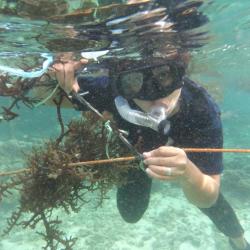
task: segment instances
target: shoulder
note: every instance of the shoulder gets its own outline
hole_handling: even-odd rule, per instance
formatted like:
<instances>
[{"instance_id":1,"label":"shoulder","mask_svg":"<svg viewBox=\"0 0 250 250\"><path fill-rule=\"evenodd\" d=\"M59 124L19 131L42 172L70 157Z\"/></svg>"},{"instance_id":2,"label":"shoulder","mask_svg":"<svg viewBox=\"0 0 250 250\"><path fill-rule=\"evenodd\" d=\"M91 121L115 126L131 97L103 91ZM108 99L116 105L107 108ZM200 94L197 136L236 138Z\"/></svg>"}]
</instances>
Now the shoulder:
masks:
<instances>
[{"instance_id":1,"label":"shoulder","mask_svg":"<svg viewBox=\"0 0 250 250\"><path fill-rule=\"evenodd\" d=\"M185 140L187 144L193 147L210 148L219 148L223 146L223 133L221 120L219 107L205 89L199 85L189 80L186 85L187 89L186 95L187 93L188 98L185 105L188 106L186 115L182 115L185 117L186 127L184 131L187 135Z\"/></svg>"},{"instance_id":2,"label":"shoulder","mask_svg":"<svg viewBox=\"0 0 250 250\"><path fill-rule=\"evenodd\" d=\"M187 78L184 79L184 84L182 96L183 100L183 104L187 113L192 119L189 119L193 126L201 129L211 127L209 128L214 128L221 127L221 123L220 116L221 113L219 107L215 101L207 91L206 89L193 81Z\"/></svg>"},{"instance_id":3,"label":"shoulder","mask_svg":"<svg viewBox=\"0 0 250 250\"><path fill-rule=\"evenodd\" d=\"M223 133L221 120L219 107L218 106L205 89L192 81L188 79L189 80L185 80L180 107L180 110L176 117L171 120L171 131L176 140L176 143L182 146L195 147L222 147L223 141Z\"/></svg>"},{"instance_id":4,"label":"shoulder","mask_svg":"<svg viewBox=\"0 0 250 250\"><path fill-rule=\"evenodd\" d=\"M189 97L193 103L201 102L199 103L201 104L205 104L213 106L218 112L219 110L219 108L215 101L211 96L206 89L199 84L186 77L184 79L184 85L183 90Z\"/></svg>"}]
</instances>

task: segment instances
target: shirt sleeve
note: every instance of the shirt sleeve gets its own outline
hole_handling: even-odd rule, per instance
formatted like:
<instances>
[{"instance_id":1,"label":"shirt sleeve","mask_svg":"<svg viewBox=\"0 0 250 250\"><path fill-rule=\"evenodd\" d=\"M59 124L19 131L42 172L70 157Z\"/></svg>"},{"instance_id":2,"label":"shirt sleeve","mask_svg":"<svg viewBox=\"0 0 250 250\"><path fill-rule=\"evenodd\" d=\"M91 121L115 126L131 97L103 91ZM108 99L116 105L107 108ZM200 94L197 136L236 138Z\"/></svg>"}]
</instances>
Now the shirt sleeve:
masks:
<instances>
[{"instance_id":1,"label":"shirt sleeve","mask_svg":"<svg viewBox=\"0 0 250 250\"><path fill-rule=\"evenodd\" d=\"M175 133L179 134L178 139L180 143L178 146L190 148L223 148L223 133L220 113L220 110L218 106L206 90L199 85L186 78L182 94L183 99L181 108L182 112L179 118L179 121L182 125L177 128ZM223 170L223 153L209 153L187 153L188 158L205 174L212 175L220 174Z\"/></svg>"},{"instance_id":2,"label":"shirt sleeve","mask_svg":"<svg viewBox=\"0 0 250 250\"><path fill-rule=\"evenodd\" d=\"M197 110L194 111L193 120L190 125L189 136L189 146L196 148L223 148L223 133L221 120L220 115L220 111L218 107L210 97L211 96L207 96L207 98L204 98L205 103L200 102L195 104L196 107L192 107ZM223 157L222 153L209 153L189 153L187 154L189 158L203 173L211 175L216 174L220 174L223 170Z\"/></svg>"},{"instance_id":3,"label":"shirt sleeve","mask_svg":"<svg viewBox=\"0 0 250 250\"><path fill-rule=\"evenodd\" d=\"M112 105L113 100L112 95L109 78L106 76L102 76L100 77L80 77L77 79L80 87L80 94L83 94L84 98L95 108L100 112L102 112L105 110L109 111ZM79 102L79 101L73 98L72 100L73 104L77 107L78 110L85 111L87 110L87 107Z\"/></svg>"},{"instance_id":4,"label":"shirt sleeve","mask_svg":"<svg viewBox=\"0 0 250 250\"><path fill-rule=\"evenodd\" d=\"M209 175L220 174L223 170L223 157L222 153L187 153L188 158L204 173ZM223 138L222 129L221 127L218 127L214 128L209 128L205 130L197 131L196 132L196 133L191 135L192 145L192 147L197 148L223 148Z\"/></svg>"}]
</instances>

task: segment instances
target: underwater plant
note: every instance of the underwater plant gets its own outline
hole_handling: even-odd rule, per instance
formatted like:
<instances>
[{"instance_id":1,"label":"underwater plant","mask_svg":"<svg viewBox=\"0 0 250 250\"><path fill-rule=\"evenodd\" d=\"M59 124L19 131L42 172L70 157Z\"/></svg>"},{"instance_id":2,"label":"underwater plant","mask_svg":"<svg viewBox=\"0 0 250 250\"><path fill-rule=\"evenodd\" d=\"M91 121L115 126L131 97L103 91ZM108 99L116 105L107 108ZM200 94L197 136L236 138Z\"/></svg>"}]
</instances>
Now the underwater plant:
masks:
<instances>
[{"instance_id":1,"label":"underwater plant","mask_svg":"<svg viewBox=\"0 0 250 250\"><path fill-rule=\"evenodd\" d=\"M2 112L0 112L0 121L4 120L8 121L13 119L19 115L15 112L11 110L15 107L19 108L17 107L20 102L30 108L34 106L33 105L39 101L36 98L30 97L27 94L28 91L33 88L34 85L36 81L35 79L24 79L20 77L14 80L10 76L6 75L0 75L0 96L5 97L11 98L13 100L9 106L8 107L2 106Z\"/></svg>"},{"instance_id":2,"label":"underwater plant","mask_svg":"<svg viewBox=\"0 0 250 250\"><path fill-rule=\"evenodd\" d=\"M13 191L18 191L20 195L20 204L7 221L7 225L2 234L8 235L15 226L28 227L35 229L41 222L44 227L44 232L37 232L42 236L46 243L43 249L64 249L71 250L77 239L73 237L66 237L64 233L58 228L62 221L54 215L54 210L61 209L68 214L72 212L78 213L83 205L91 201L84 198L86 194L94 192L99 193L97 207L101 205L109 190L115 185L120 185L126 182L125 174L129 168L137 167L137 165L127 161L117 166L113 164L93 165L73 165L75 163L92 159L100 159L107 158L105 147L107 143L107 132L103 121L97 120L95 115L91 113L87 113L84 117L79 120L73 120L68 124L66 132L59 142L58 140L52 140L45 142L41 147L34 147L32 151L25 154L26 164L26 168L12 172L11 178L5 178L4 182L0 183L0 200L7 197L13 193ZM108 140L111 140L108 147L109 155L113 157L123 156L129 154L129 150L121 143L119 138L115 134Z\"/></svg>"}]
</instances>

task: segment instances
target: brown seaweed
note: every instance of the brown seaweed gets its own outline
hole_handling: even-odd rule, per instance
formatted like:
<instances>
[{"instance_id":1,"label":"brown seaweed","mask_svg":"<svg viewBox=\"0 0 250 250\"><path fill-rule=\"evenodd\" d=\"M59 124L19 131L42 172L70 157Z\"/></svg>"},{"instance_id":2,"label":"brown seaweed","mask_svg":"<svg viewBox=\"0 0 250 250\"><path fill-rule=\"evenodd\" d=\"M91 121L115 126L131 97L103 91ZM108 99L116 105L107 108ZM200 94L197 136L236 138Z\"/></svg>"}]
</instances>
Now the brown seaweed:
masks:
<instances>
[{"instance_id":1,"label":"brown seaweed","mask_svg":"<svg viewBox=\"0 0 250 250\"><path fill-rule=\"evenodd\" d=\"M7 74L2 74L0 77L0 96L5 98L11 100L10 106L2 106L0 109L0 121L3 120L9 121L15 118L20 114L15 110L20 108L20 103L31 109L38 103L42 100L39 98L34 97L29 93L35 89L35 88L44 86L48 90L53 88L56 86L56 82L48 75L48 79L46 82L42 82L41 79L43 76L39 78L25 79L21 77L13 77Z\"/></svg>"},{"instance_id":2,"label":"brown seaweed","mask_svg":"<svg viewBox=\"0 0 250 250\"><path fill-rule=\"evenodd\" d=\"M33 148L31 152L25 154L27 171L16 175L4 183L0 183L0 199L6 198L6 196L11 195L13 190L20 192L20 204L16 210L8 220L6 228L4 230L4 235L11 233L12 227L19 226L25 228L29 227L35 229L38 224L44 225L44 232L38 232L46 242L44 249L56 249L60 248L71 250L76 242L76 238L72 237L67 238L64 233L58 228L62 221L54 217L54 209L62 209L65 213L78 212L83 205L91 201L84 198L88 192L94 192L99 193L99 198L96 206L100 206L106 197L108 192L112 187L126 183L126 173L128 169L137 165L126 162L118 166L112 165L83 166L73 167L69 165L71 163L93 159L100 159L107 158L105 148L107 141L107 134L103 121L97 120L94 114L87 113L81 120L72 120L67 127L67 132L62 137L60 143L56 140L47 141L43 146ZM109 154L112 158L129 154L128 150L120 141L118 137L114 134L109 145Z\"/></svg>"}]
</instances>

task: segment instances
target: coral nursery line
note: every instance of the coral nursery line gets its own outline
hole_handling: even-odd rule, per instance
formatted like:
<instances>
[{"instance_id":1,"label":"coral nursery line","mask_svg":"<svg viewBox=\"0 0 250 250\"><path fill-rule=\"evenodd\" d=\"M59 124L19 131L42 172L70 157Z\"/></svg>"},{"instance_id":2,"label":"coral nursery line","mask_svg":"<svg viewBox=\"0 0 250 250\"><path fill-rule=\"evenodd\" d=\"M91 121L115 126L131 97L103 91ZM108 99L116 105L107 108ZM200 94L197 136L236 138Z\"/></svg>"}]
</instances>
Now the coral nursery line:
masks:
<instances>
[{"instance_id":1,"label":"coral nursery line","mask_svg":"<svg viewBox=\"0 0 250 250\"><path fill-rule=\"evenodd\" d=\"M94 160L71 163L68 164L67 167L73 167L88 166L92 166L106 164L112 164L121 162L125 162L138 160L139 159L135 156L129 156L125 157L111 158L108 159ZM183 148L184 151L188 153L189 152L211 153L217 153L215 152L222 153L250 153L250 149L234 149L214 148ZM21 169L14 171L4 172L0 172L0 177L3 176L9 176L23 173L27 172L27 173L31 171L31 169L27 168L23 169Z\"/></svg>"},{"instance_id":2,"label":"coral nursery line","mask_svg":"<svg viewBox=\"0 0 250 250\"><path fill-rule=\"evenodd\" d=\"M218 152L219 153L250 153L250 149L234 149L218 148L184 148L182 149L186 152L201 152L214 153Z\"/></svg>"},{"instance_id":3,"label":"coral nursery line","mask_svg":"<svg viewBox=\"0 0 250 250\"><path fill-rule=\"evenodd\" d=\"M110 163L114 163L121 162L137 160L137 157L135 156L127 156L129 157L110 158L111 159L95 160L82 162L72 163L69 164L70 167L83 166L98 165ZM214 148L184 148L182 149L186 152L198 152L203 153L201 152L212 153L220 152L225 153L250 153L250 149L232 149Z\"/></svg>"}]
</instances>

